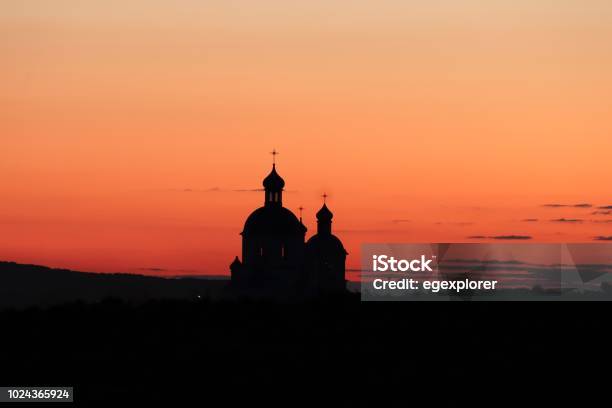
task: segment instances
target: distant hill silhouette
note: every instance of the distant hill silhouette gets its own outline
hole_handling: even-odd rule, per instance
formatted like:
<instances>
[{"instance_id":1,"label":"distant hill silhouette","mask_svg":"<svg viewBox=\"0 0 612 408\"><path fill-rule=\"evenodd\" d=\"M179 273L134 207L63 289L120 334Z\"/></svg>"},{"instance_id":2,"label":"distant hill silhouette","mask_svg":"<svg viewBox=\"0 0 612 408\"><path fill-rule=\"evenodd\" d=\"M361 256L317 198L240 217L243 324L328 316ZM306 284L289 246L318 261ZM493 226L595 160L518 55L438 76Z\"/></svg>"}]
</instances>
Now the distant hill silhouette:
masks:
<instances>
[{"instance_id":1,"label":"distant hill silhouette","mask_svg":"<svg viewBox=\"0 0 612 408\"><path fill-rule=\"evenodd\" d=\"M116 298L128 301L145 301L153 299L195 299L199 298L215 299L224 295L228 281L218 279L186 278L166 278L129 274L88 273L30 265L24 265L11 262L0 262L0 308L14 307L45 306L77 301L95 302L108 298Z\"/></svg>"},{"instance_id":2,"label":"distant hill silhouette","mask_svg":"<svg viewBox=\"0 0 612 408\"><path fill-rule=\"evenodd\" d=\"M74 386L78 406L112 406L118 401L139 406L162 402L170 406L202 406L215 399L222 399L225 405L289 405L297 399L312 406L421 406L413 401L420 396L436 406L474 405L474 399L485 399L488 407L513 397L537 406L550 406L551 395L567 398L567 390L575 390L582 399L587 394L602 395L592 377L606 382L607 376L589 376L608 364L607 331L610 302L359 302L359 294L346 294L309 301L280 302L226 297L227 281L196 279L171 279L121 274L93 274L0 262L0 326L4 330L0 339L0 385L60 384ZM591 388L575 386L576 377L585 378ZM534 389L546 403L534 404ZM46 306L13 310L5 306ZM551 388L543 387L543 377L555 385ZM193 398L198 404L184 403ZM219 295L220 301L207 301Z\"/></svg>"}]
</instances>

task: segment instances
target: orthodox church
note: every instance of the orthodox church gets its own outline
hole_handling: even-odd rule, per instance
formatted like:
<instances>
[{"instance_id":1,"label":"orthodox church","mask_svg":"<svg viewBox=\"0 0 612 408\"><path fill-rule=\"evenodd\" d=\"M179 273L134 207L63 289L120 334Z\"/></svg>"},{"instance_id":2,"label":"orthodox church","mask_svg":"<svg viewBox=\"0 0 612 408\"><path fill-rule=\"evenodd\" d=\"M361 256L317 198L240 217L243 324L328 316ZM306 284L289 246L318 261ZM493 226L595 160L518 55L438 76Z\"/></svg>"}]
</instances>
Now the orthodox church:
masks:
<instances>
[{"instance_id":1,"label":"orthodox church","mask_svg":"<svg viewBox=\"0 0 612 408\"><path fill-rule=\"evenodd\" d=\"M307 229L302 222L301 215L299 219L288 209L283 206L283 192L286 181L278 174L274 163L270 174L263 180L264 194L264 205L252 212L246 221L242 233L242 261L237 256L230 266L232 288L243 293L287 293L313 294L344 291L346 287L345 278L345 262L347 253L341 241L332 234L332 222L333 214L325 203L317 213L317 233L305 241Z\"/></svg>"}]
</instances>

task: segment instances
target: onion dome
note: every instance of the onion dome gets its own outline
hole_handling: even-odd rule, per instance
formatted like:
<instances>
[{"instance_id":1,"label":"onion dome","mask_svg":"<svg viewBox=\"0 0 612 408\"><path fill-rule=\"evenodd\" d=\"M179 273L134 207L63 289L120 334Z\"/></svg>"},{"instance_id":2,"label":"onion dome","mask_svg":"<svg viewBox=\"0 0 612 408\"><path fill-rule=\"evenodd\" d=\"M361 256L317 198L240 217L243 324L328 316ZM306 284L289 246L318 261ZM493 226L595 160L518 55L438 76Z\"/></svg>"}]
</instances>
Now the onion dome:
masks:
<instances>
[{"instance_id":1,"label":"onion dome","mask_svg":"<svg viewBox=\"0 0 612 408\"><path fill-rule=\"evenodd\" d=\"M282 177L280 177L275 168L275 164L273 164L272 170L268 176L263 180L263 186L265 190L274 191L280 191L285 187L285 182Z\"/></svg>"},{"instance_id":2,"label":"onion dome","mask_svg":"<svg viewBox=\"0 0 612 408\"><path fill-rule=\"evenodd\" d=\"M325 203L322 207L316 214L317 220L320 221L331 221L333 217L333 213L329 210Z\"/></svg>"}]
</instances>

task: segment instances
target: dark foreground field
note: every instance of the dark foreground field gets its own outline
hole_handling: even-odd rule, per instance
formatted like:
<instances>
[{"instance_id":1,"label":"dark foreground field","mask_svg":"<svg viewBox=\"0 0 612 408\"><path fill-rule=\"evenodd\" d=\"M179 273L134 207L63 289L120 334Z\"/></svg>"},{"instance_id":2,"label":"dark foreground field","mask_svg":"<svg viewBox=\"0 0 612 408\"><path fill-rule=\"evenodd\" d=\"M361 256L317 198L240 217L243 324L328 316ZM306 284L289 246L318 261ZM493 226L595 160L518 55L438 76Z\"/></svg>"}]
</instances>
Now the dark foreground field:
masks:
<instances>
[{"instance_id":1,"label":"dark foreground field","mask_svg":"<svg viewBox=\"0 0 612 408\"><path fill-rule=\"evenodd\" d=\"M139 404L165 400L170 406L191 399L195 406L221 406L210 402L219 399L228 404L241 401L245 406L276 402L288 406L304 402L325 406L338 401L342 406L359 405L439 406L484 401L494 407L509 401L545 402L577 396L581 400L594 397L609 401L609 390L600 386L610 372L610 306L606 303L360 303L357 297L345 297L293 303L256 302L152 301L135 305L114 299L93 304L73 303L47 308L0 312L2 347L0 353L0 385L73 385L78 405L101 403L112 407L124 400Z\"/></svg>"}]
</instances>

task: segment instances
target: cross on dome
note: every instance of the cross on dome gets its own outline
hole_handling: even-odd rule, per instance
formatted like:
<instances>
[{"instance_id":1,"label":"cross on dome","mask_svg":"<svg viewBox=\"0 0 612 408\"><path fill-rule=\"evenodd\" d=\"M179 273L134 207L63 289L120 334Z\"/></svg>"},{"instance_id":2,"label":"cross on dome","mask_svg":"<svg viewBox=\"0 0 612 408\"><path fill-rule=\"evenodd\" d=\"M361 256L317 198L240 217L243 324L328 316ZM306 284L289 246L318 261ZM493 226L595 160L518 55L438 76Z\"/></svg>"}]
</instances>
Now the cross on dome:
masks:
<instances>
[{"instance_id":1,"label":"cross on dome","mask_svg":"<svg viewBox=\"0 0 612 408\"><path fill-rule=\"evenodd\" d=\"M275 165L276 156L280 153L279 152L275 150L277 149L273 149L273 151L269 153L273 156L273 165Z\"/></svg>"}]
</instances>

